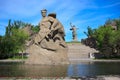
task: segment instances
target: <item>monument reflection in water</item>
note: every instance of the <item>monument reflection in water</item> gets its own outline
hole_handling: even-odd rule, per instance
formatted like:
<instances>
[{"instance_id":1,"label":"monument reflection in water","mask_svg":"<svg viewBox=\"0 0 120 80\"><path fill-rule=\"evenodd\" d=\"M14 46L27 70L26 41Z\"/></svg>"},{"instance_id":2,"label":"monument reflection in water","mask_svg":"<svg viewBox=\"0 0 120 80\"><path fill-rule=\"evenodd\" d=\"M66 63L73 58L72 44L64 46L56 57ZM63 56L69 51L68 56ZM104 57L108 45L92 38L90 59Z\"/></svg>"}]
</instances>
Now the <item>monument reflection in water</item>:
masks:
<instances>
[{"instance_id":1,"label":"monument reflection in water","mask_svg":"<svg viewBox=\"0 0 120 80\"><path fill-rule=\"evenodd\" d=\"M63 65L29 65L19 64L15 63L17 64L9 63L0 63L0 77L29 77L34 78L49 77L74 77L89 76L107 75L120 75L120 71L119 70L120 66L120 62L96 62L92 63L81 63L77 64Z\"/></svg>"}]
</instances>

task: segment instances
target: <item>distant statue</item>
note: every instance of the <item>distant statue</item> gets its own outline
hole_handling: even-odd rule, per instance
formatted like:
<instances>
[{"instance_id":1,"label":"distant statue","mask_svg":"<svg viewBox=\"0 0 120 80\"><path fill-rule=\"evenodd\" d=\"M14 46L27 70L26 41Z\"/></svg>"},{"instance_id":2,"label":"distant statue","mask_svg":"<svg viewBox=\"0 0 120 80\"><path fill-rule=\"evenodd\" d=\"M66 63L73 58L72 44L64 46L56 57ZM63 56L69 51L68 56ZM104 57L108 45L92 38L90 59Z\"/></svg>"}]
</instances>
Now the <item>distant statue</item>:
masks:
<instances>
[{"instance_id":1,"label":"distant statue","mask_svg":"<svg viewBox=\"0 0 120 80\"><path fill-rule=\"evenodd\" d=\"M70 23L71 27L70 30L72 30L72 33L73 41L77 41L77 35L76 31L78 28L77 29L75 25L72 25L72 23Z\"/></svg>"}]
</instances>

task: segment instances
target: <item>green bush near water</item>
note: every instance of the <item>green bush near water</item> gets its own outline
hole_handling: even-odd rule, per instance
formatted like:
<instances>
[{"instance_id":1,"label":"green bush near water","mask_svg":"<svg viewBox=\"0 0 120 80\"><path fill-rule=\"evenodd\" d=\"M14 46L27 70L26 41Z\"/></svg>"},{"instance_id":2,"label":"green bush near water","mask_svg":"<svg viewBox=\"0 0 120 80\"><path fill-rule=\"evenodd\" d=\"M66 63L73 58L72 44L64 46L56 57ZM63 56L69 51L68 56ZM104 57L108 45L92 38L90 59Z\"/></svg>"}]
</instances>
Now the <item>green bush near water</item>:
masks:
<instances>
[{"instance_id":1,"label":"green bush near water","mask_svg":"<svg viewBox=\"0 0 120 80\"><path fill-rule=\"evenodd\" d=\"M107 20L103 26L101 26L97 29L93 29L89 27L88 26L88 31L84 33L89 37L87 38L93 38L95 39L97 44L96 43L97 48L95 49L97 49L101 52L100 53L104 55L104 58L108 59L111 58L120 58L120 18L116 19L111 19Z\"/></svg>"}]
</instances>

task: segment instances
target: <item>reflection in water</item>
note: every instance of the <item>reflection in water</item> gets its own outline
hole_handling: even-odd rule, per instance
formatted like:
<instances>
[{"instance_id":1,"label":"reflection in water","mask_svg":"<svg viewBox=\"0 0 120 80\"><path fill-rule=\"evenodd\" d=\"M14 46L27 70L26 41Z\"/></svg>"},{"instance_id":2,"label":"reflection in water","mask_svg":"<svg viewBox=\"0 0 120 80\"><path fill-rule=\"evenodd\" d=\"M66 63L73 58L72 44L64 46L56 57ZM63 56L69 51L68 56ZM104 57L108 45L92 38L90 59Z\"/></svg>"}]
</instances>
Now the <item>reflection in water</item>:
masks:
<instances>
[{"instance_id":1,"label":"reflection in water","mask_svg":"<svg viewBox=\"0 0 120 80\"><path fill-rule=\"evenodd\" d=\"M73 64L67 65L27 65L23 64L11 63L0 63L0 77L36 77L34 78L39 77L37 78L44 77L74 77L89 76L105 75L120 75L120 62L99 62L89 63L90 62L86 63Z\"/></svg>"},{"instance_id":2,"label":"reflection in water","mask_svg":"<svg viewBox=\"0 0 120 80\"><path fill-rule=\"evenodd\" d=\"M3 77L66 77L67 75L67 71L68 65L32 65L18 64L13 64L9 63L11 64L0 64L0 76Z\"/></svg>"},{"instance_id":3,"label":"reflection in water","mask_svg":"<svg viewBox=\"0 0 120 80\"><path fill-rule=\"evenodd\" d=\"M66 77L67 75L66 71L67 73L67 65L55 65L57 66L53 65L22 65L18 67L20 68L18 69L22 69L20 70L24 71L24 76L31 77L31 76L34 77Z\"/></svg>"},{"instance_id":4,"label":"reflection in water","mask_svg":"<svg viewBox=\"0 0 120 80\"><path fill-rule=\"evenodd\" d=\"M95 63L91 63L83 64L84 63L80 64L73 64L69 65L68 69L68 73L67 71L69 77L74 77L87 76L91 76L106 75L120 75L120 71L119 70L120 66L120 62L93 62Z\"/></svg>"}]
</instances>

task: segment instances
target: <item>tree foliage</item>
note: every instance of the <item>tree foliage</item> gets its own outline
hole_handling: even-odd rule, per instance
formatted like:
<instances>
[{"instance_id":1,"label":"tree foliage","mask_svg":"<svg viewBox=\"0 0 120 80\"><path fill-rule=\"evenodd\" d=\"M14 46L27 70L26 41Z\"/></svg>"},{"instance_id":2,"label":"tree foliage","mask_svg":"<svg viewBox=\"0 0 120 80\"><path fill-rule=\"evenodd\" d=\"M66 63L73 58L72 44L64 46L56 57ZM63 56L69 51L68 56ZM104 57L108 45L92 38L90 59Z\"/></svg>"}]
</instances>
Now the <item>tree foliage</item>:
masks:
<instances>
[{"instance_id":1,"label":"tree foliage","mask_svg":"<svg viewBox=\"0 0 120 80\"><path fill-rule=\"evenodd\" d=\"M120 56L120 18L116 19L108 19L105 23L105 25L101 26L97 29L90 29L92 28L88 27L88 32L84 34L88 34L87 35L89 39L89 36L93 36L91 37L95 39L97 44L96 43L97 48L100 52L101 53L105 55L107 57Z\"/></svg>"},{"instance_id":2,"label":"tree foliage","mask_svg":"<svg viewBox=\"0 0 120 80\"><path fill-rule=\"evenodd\" d=\"M87 28L87 32L83 32L88 36L86 37L90 37L89 38L94 36L95 29L92 29L89 25Z\"/></svg>"},{"instance_id":3,"label":"tree foliage","mask_svg":"<svg viewBox=\"0 0 120 80\"><path fill-rule=\"evenodd\" d=\"M40 29L38 25L34 26L32 26L32 30L34 33L38 33Z\"/></svg>"},{"instance_id":4,"label":"tree foliage","mask_svg":"<svg viewBox=\"0 0 120 80\"><path fill-rule=\"evenodd\" d=\"M27 34L20 28L23 27L23 23L20 21L15 21L12 23L11 24L11 20L8 21L8 26L6 27L6 31L5 36L0 37L0 58L2 59L12 57L16 54L20 52L19 51L23 50L24 48L25 40L29 39L28 38L28 34Z\"/></svg>"}]
</instances>

